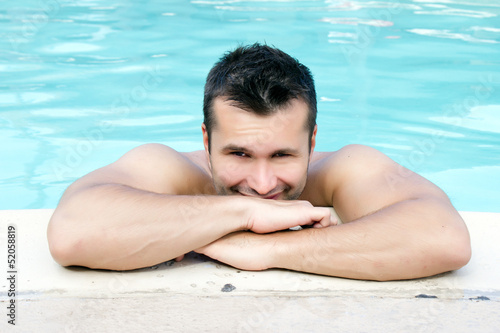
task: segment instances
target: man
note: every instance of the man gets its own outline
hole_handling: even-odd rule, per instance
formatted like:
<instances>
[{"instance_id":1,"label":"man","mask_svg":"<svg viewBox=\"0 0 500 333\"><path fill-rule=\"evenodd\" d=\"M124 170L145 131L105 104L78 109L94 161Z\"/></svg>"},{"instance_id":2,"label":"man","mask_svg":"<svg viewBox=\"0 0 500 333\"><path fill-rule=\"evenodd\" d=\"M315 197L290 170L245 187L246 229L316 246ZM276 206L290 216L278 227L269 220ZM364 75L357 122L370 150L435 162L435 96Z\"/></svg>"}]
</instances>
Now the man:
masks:
<instances>
[{"instance_id":1,"label":"man","mask_svg":"<svg viewBox=\"0 0 500 333\"><path fill-rule=\"evenodd\" d=\"M379 151L365 146L351 145L334 152L314 152L316 140L316 96L312 76L307 68L281 51L264 45L254 44L228 53L210 70L205 87L203 135L204 151L181 153L160 144L147 144L131 150L118 160L79 179L66 190L49 224L48 235L51 254L61 265L79 265L94 268L125 270L154 265L175 258L180 261L185 253L195 251L240 269L261 270L273 267L357 279L386 280L418 278L460 268L469 261L471 252L469 235L465 224L444 193L430 182L397 164ZM288 230L297 226L305 227L297 231Z\"/></svg>"}]
</instances>

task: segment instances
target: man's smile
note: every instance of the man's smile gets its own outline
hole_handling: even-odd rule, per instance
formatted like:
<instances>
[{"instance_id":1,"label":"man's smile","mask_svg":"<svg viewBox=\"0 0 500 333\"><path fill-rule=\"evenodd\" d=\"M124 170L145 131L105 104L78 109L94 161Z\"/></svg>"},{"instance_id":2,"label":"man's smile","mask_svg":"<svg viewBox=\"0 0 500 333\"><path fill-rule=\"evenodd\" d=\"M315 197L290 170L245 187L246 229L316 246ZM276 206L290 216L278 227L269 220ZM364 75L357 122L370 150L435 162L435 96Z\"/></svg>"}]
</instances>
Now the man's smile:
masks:
<instances>
[{"instance_id":1,"label":"man's smile","mask_svg":"<svg viewBox=\"0 0 500 333\"><path fill-rule=\"evenodd\" d=\"M263 196L264 195L254 194L249 194L244 192L238 191L240 190L236 190L234 191L243 196L253 197L265 199L277 200L281 195L284 192L282 191L272 194Z\"/></svg>"}]
</instances>

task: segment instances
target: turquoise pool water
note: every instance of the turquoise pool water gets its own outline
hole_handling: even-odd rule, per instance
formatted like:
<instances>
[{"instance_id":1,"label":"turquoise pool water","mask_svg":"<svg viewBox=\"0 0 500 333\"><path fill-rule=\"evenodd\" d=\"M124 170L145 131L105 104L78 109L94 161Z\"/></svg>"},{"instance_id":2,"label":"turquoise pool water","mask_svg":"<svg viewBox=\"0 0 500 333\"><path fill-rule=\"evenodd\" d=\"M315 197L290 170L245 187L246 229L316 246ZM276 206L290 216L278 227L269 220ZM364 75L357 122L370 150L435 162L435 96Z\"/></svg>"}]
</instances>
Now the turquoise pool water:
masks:
<instances>
[{"instance_id":1,"label":"turquoise pool water","mask_svg":"<svg viewBox=\"0 0 500 333\"><path fill-rule=\"evenodd\" d=\"M319 104L318 150L335 150L349 143L368 144L384 152L400 163L424 175L443 188L459 210L500 212L500 3L495 0L333 1L116 1L23 0L0 3L0 209L53 208L65 188L78 177L98 167L111 162L133 147L148 142L162 142L182 151L202 149L200 127L203 84L207 72L222 53L242 43L265 42L276 46L296 57L309 67L315 75Z\"/></svg>"}]
</instances>

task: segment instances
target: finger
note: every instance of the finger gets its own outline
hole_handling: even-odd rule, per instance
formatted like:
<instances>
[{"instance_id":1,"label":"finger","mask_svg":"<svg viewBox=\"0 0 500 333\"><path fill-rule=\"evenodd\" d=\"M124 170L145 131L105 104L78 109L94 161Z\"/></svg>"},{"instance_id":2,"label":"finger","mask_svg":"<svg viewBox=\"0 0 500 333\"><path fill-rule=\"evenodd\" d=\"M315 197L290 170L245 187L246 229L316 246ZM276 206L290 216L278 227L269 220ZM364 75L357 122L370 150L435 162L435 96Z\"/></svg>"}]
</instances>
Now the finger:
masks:
<instances>
[{"instance_id":1,"label":"finger","mask_svg":"<svg viewBox=\"0 0 500 333\"><path fill-rule=\"evenodd\" d=\"M331 224L330 222L324 223L322 225L321 221L316 221L311 223L310 222L311 227L316 228L322 228L330 226Z\"/></svg>"},{"instance_id":2,"label":"finger","mask_svg":"<svg viewBox=\"0 0 500 333\"><path fill-rule=\"evenodd\" d=\"M322 213L321 219L318 219L316 223L320 225L320 227L327 227L334 224L335 220L335 217L332 221L332 216L330 210L327 208L320 208L321 210L321 215Z\"/></svg>"},{"instance_id":3,"label":"finger","mask_svg":"<svg viewBox=\"0 0 500 333\"><path fill-rule=\"evenodd\" d=\"M314 228L324 228L329 227L334 225L334 224L329 217L325 217L323 220L316 222L313 225Z\"/></svg>"},{"instance_id":4,"label":"finger","mask_svg":"<svg viewBox=\"0 0 500 333\"><path fill-rule=\"evenodd\" d=\"M316 222L311 226L314 228L324 228L337 225L337 220L335 219L336 220L331 220L327 223L325 224L320 223L322 222Z\"/></svg>"},{"instance_id":5,"label":"finger","mask_svg":"<svg viewBox=\"0 0 500 333\"><path fill-rule=\"evenodd\" d=\"M331 220L335 222L333 223L336 225L342 224L342 222L340 218L337 213L333 207L328 207L329 210L331 215Z\"/></svg>"},{"instance_id":6,"label":"finger","mask_svg":"<svg viewBox=\"0 0 500 333\"><path fill-rule=\"evenodd\" d=\"M332 207L315 207L315 209L321 209L321 213L325 215L320 219L315 220L320 223L322 227L325 227L333 225L337 225L339 224L339 220L337 215Z\"/></svg>"},{"instance_id":7,"label":"finger","mask_svg":"<svg viewBox=\"0 0 500 333\"><path fill-rule=\"evenodd\" d=\"M182 255L176 258L175 259L176 262L180 262L182 259L183 261L183 259L185 255Z\"/></svg>"}]
</instances>

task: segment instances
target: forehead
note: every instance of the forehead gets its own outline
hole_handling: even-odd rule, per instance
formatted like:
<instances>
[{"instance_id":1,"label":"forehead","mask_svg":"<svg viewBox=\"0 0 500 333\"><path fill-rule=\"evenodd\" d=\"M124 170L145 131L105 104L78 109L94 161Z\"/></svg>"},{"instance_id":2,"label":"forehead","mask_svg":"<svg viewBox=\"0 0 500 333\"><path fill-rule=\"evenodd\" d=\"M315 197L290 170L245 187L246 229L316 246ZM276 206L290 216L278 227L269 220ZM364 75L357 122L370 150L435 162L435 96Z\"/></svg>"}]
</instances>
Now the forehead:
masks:
<instances>
[{"instance_id":1,"label":"forehead","mask_svg":"<svg viewBox=\"0 0 500 333\"><path fill-rule=\"evenodd\" d=\"M287 106L269 115L262 116L242 109L237 107L233 103L222 98L217 98L214 102L213 106L215 119L215 125L212 130L212 142L219 146L228 144L237 146L257 148L264 146L271 148L281 148L286 145L296 148L304 143L308 145L308 130L306 125L308 113L308 108L306 103L301 100L297 99L292 100Z\"/></svg>"}]
</instances>

